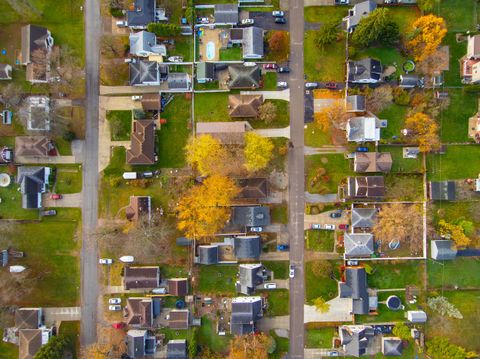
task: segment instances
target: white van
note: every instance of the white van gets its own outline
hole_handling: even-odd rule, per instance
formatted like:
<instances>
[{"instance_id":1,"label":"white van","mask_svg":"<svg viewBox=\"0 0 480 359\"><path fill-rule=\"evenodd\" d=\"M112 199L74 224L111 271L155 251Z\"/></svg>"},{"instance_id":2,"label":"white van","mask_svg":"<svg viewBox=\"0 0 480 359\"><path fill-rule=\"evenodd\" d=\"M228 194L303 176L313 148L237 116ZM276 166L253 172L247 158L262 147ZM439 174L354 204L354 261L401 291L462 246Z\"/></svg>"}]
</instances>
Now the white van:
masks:
<instances>
[{"instance_id":1,"label":"white van","mask_svg":"<svg viewBox=\"0 0 480 359\"><path fill-rule=\"evenodd\" d=\"M265 283L264 285L264 289L275 289L277 288L277 284L275 283Z\"/></svg>"}]
</instances>

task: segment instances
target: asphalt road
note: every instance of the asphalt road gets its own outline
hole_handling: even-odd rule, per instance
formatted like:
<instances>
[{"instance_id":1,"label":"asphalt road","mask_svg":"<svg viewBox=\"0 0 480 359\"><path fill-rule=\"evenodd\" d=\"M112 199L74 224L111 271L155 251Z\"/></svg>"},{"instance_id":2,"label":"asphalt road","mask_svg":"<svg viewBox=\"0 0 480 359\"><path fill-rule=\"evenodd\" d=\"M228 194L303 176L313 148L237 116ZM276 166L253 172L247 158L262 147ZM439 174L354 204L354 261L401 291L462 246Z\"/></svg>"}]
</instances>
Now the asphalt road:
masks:
<instances>
[{"instance_id":1,"label":"asphalt road","mask_svg":"<svg viewBox=\"0 0 480 359\"><path fill-rule=\"evenodd\" d=\"M304 181L304 67L303 49L304 29L304 0L290 0L289 16L290 24L290 66L291 70L290 77L290 118L291 142L294 146L290 148L288 159L289 183L289 226L290 248L290 262L295 268L295 277L290 280L290 343L289 358L304 358L304 309L305 295L304 262L304 192L305 188Z\"/></svg>"},{"instance_id":2,"label":"asphalt road","mask_svg":"<svg viewBox=\"0 0 480 359\"><path fill-rule=\"evenodd\" d=\"M80 339L82 347L95 343L97 336L97 304L99 290L97 264L98 257L96 240L94 233L97 225L98 211L98 125L99 103L99 46L101 27L100 7L99 0L85 0L85 16L86 84L86 134L84 150L83 173L83 193L82 210L83 238L81 256L81 311L82 315Z\"/></svg>"}]
</instances>

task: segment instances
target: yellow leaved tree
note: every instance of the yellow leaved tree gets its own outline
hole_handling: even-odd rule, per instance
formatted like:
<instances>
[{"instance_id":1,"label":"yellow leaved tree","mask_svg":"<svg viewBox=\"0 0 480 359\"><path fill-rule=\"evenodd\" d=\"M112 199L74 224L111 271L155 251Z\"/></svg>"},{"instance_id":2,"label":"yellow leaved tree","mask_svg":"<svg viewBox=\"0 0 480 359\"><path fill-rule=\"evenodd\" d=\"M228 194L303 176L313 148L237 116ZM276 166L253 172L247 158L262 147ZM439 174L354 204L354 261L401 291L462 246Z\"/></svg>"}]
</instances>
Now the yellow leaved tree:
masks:
<instances>
[{"instance_id":1,"label":"yellow leaved tree","mask_svg":"<svg viewBox=\"0 0 480 359\"><path fill-rule=\"evenodd\" d=\"M224 163L226 162L228 155L226 148L216 139L210 135L206 134L196 137L191 137L188 142L185 148L186 152L186 159L189 165L198 170L202 176L206 176L214 174L224 174Z\"/></svg>"},{"instance_id":2,"label":"yellow leaved tree","mask_svg":"<svg viewBox=\"0 0 480 359\"><path fill-rule=\"evenodd\" d=\"M253 333L240 336L235 336L232 340L230 344L230 352L227 359L245 359L249 358L262 359L268 359L268 350L272 345L272 339L263 333L257 334Z\"/></svg>"},{"instance_id":3,"label":"yellow leaved tree","mask_svg":"<svg viewBox=\"0 0 480 359\"><path fill-rule=\"evenodd\" d=\"M457 246L461 247L465 247L469 245L471 241L469 237L466 236L463 228L461 225L449 223L442 219L441 219L438 224L439 231L441 235L450 237L454 241Z\"/></svg>"},{"instance_id":4,"label":"yellow leaved tree","mask_svg":"<svg viewBox=\"0 0 480 359\"><path fill-rule=\"evenodd\" d=\"M434 53L447 33L447 30L444 19L431 14L419 18L412 23L412 27L409 39L406 44L408 50L413 54L415 61L421 62Z\"/></svg>"},{"instance_id":5,"label":"yellow leaved tree","mask_svg":"<svg viewBox=\"0 0 480 359\"><path fill-rule=\"evenodd\" d=\"M405 124L406 128L409 132L409 134L419 146L420 151L427 152L438 149L440 146L440 141L438 131L439 130L438 125L435 120L423 113L419 112L411 116L406 119Z\"/></svg>"},{"instance_id":6,"label":"yellow leaved tree","mask_svg":"<svg viewBox=\"0 0 480 359\"><path fill-rule=\"evenodd\" d=\"M274 146L273 142L268 138L263 137L259 135L254 132L248 132L245 136L245 146L244 150L245 160L245 168L250 172L255 172L262 169L266 167L271 159L272 159Z\"/></svg>"}]
</instances>

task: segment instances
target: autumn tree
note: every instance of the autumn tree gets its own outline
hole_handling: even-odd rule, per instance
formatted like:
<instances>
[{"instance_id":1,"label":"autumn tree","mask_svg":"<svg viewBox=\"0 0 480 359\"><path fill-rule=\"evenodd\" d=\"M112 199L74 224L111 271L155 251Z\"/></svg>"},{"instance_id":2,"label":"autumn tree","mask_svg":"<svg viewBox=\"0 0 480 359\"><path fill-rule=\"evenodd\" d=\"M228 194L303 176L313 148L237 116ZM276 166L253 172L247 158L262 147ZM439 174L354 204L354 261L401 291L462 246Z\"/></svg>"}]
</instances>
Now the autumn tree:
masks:
<instances>
[{"instance_id":1,"label":"autumn tree","mask_svg":"<svg viewBox=\"0 0 480 359\"><path fill-rule=\"evenodd\" d=\"M435 6L438 2L438 0L418 0L417 2L417 6L419 7L422 12L429 12L433 10Z\"/></svg>"},{"instance_id":2,"label":"autumn tree","mask_svg":"<svg viewBox=\"0 0 480 359\"><path fill-rule=\"evenodd\" d=\"M259 119L263 121L267 124L269 124L275 120L277 116L277 108L275 104L267 101L260 105L258 110L259 114Z\"/></svg>"},{"instance_id":3,"label":"autumn tree","mask_svg":"<svg viewBox=\"0 0 480 359\"><path fill-rule=\"evenodd\" d=\"M110 35L104 35L101 39L101 46L100 48L102 56L109 58L115 58L124 57L125 54L128 48L128 40L118 36Z\"/></svg>"},{"instance_id":4,"label":"autumn tree","mask_svg":"<svg viewBox=\"0 0 480 359\"><path fill-rule=\"evenodd\" d=\"M9 82L6 86L2 88L1 98L3 103L5 104L7 108L11 107L15 109L21 103L23 90L20 85L14 82Z\"/></svg>"},{"instance_id":5,"label":"autumn tree","mask_svg":"<svg viewBox=\"0 0 480 359\"><path fill-rule=\"evenodd\" d=\"M367 16L366 16L361 19L352 36L353 43L362 47L366 47L373 43L378 42L385 46L392 46L399 38L399 26L391 18L388 8L377 8Z\"/></svg>"},{"instance_id":6,"label":"autumn tree","mask_svg":"<svg viewBox=\"0 0 480 359\"><path fill-rule=\"evenodd\" d=\"M428 152L439 148L440 146L439 130L438 125L434 119L423 113L419 112L407 118L405 122L405 126L407 130L407 136L411 137L414 142L418 145L421 152Z\"/></svg>"},{"instance_id":7,"label":"autumn tree","mask_svg":"<svg viewBox=\"0 0 480 359\"><path fill-rule=\"evenodd\" d=\"M337 100L327 107L321 110L321 112L315 113L314 119L319 128L324 132L329 132L332 127L339 129L344 129L346 125L348 118L347 110L343 101L341 100Z\"/></svg>"},{"instance_id":8,"label":"autumn tree","mask_svg":"<svg viewBox=\"0 0 480 359\"><path fill-rule=\"evenodd\" d=\"M193 187L181 198L177 207L178 214L177 219L177 225L178 229L184 232L186 236L190 238L211 236L221 230L230 217L230 206L234 197L238 194L239 190L231 178L215 175L205 179L202 184Z\"/></svg>"},{"instance_id":9,"label":"autumn tree","mask_svg":"<svg viewBox=\"0 0 480 359\"><path fill-rule=\"evenodd\" d=\"M443 69L448 68L449 58L448 53L450 52L442 50L442 48L437 48L431 55L426 57L420 62L416 62L416 71L425 75L432 77L435 75L440 73Z\"/></svg>"},{"instance_id":10,"label":"autumn tree","mask_svg":"<svg viewBox=\"0 0 480 359\"><path fill-rule=\"evenodd\" d=\"M425 343L427 348L426 352L430 358L435 359L443 359L447 358L451 359L455 359L476 358L477 354L474 352L468 352L463 348L459 346L449 343L448 339L440 336L435 336L430 340Z\"/></svg>"},{"instance_id":11,"label":"autumn tree","mask_svg":"<svg viewBox=\"0 0 480 359\"><path fill-rule=\"evenodd\" d=\"M392 88L388 85L384 85L376 88L373 91L369 91L366 97L366 106L367 110L373 113L378 113L380 112L391 104L393 99Z\"/></svg>"},{"instance_id":12,"label":"autumn tree","mask_svg":"<svg viewBox=\"0 0 480 359\"><path fill-rule=\"evenodd\" d=\"M317 260L312 263L311 268L312 274L317 278L328 278L332 272L333 271L333 267L331 263L329 261L325 260Z\"/></svg>"},{"instance_id":13,"label":"autumn tree","mask_svg":"<svg viewBox=\"0 0 480 359\"><path fill-rule=\"evenodd\" d=\"M199 136L190 138L185 148L186 152L186 159L189 165L198 170L202 176L205 176L215 174L223 174L223 166L228 156L227 151L220 141L208 134L204 134Z\"/></svg>"},{"instance_id":14,"label":"autumn tree","mask_svg":"<svg viewBox=\"0 0 480 359\"><path fill-rule=\"evenodd\" d=\"M50 77L56 80L51 82L51 87L53 92L60 92L68 94L82 95L84 90L84 82L85 74L80 62L79 58L69 46L62 46L62 48L55 46L50 55Z\"/></svg>"},{"instance_id":15,"label":"autumn tree","mask_svg":"<svg viewBox=\"0 0 480 359\"><path fill-rule=\"evenodd\" d=\"M61 359L64 357L64 353L71 344L69 340L63 335L57 335L59 336L54 336L49 340L47 344L43 345L40 349L35 355L35 359Z\"/></svg>"},{"instance_id":16,"label":"autumn tree","mask_svg":"<svg viewBox=\"0 0 480 359\"><path fill-rule=\"evenodd\" d=\"M403 340L409 340L412 338L411 335L411 331L409 327L406 324L402 323L396 323L392 331L393 335Z\"/></svg>"},{"instance_id":17,"label":"autumn tree","mask_svg":"<svg viewBox=\"0 0 480 359\"><path fill-rule=\"evenodd\" d=\"M340 19L330 19L323 24L317 34L315 41L316 46L322 50L328 45L332 43L338 39L340 31L340 23L341 23Z\"/></svg>"},{"instance_id":18,"label":"autumn tree","mask_svg":"<svg viewBox=\"0 0 480 359\"><path fill-rule=\"evenodd\" d=\"M268 359L268 354L267 349L272 345L271 340L273 339L262 333L257 334L253 333L240 336L237 336L232 339L230 343L230 352L227 359L244 359L248 358L263 359Z\"/></svg>"},{"instance_id":19,"label":"autumn tree","mask_svg":"<svg viewBox=\"0 0 480 359\"><path fill-rule=\"evenodd\" d=\"M268 49L272 56L277 61L283 61L287 59L289 55L289 51L290 37L288 32L284 31L270 31L267 36Z\"/></svg>"},{"instance_id":20,"label":"autumn tree","mask_svg":"<svg viewBox=\"0 0 480 359\"><path fill-rule=\"evenodd\" d=\"M434 53L447 33L447 29L443 18L431 14L429 15L423 16L414 21L409 35L409 39L406 44L407 49L413 54L415 61L421 62Z\"/></svg>"},{"instance_id":21,"label":"autumn tree","mask_svg":"<svg viewBox=\"0 0 480 359\"><path fill-rule=\"evenodd\" d=\"M213 351L208 347L206 346L202 346L201 349L200 353L197 354L195 358L198 359L222 359L225 357L221 354L217 353Z\"/></svg>"},{"instance_id":22,"label":"autumn tree","mask_svg":"<svg viewBox=\"0 0 480 359\"><path fill-rule=\"evenodd\" d=\"M314 299L313 303L317 311L321 313L326 313L328 312L330 308L330 304L326 302L324 298L320 297L318 297Z\"/></svg>"},{"instance_id":23,"label":"autumn tree","mask_svg":"<svg viewBox=\"0 0 480 359\"><path fill-rule=\"evenodd\" d=\"M394 203L392 204L382 206L380 211L377 215L377 219L372 230L372 232L376 238L387 244L392 241L399 241L410 246L411 251L416 252L421 247L423 235L422 236L423 227L422 214L419 206L413 205L407 205L399 203Z\"/></svg>"},{"instance_id":24,"label":"autumn tree","mask_svg":"<svg viewBox=\"0 0 480 359\"><path fill-rule=\"evenodd\" d=\"M464 228L459 224L448 223L442 218L438 223L438 227L439 233L443 236L452 240L456 243L457 246L461 247L465 247L469 245L471 240L465 233Z\"/></svg>"},{"instance_id":25,"label":"autumn tree","mask_svg":"<svg viewBox=\"0 0 480 359\"><path fill-rule=\"evenodd\" d=\"M248 171L252 173L265 168L271 160L273 156L274 145L271 139L264 137L260 136L254 132L248 132L245 136L245 146L244 150L245 160L245 167Z\"/></svg>"},{"instance_id":26,"label":"autumn tree","mask_svg":"<svg viewBox=\"0 0 480 359\"><path fill-rule=\"evenodd\" d=\"M99 337L103 338L103 343L96 343L86 347L82 350L82 354L81 358L96 359L116 359L121 358L122 354L126 351L125 332L122 330L115 329L111 327L103 327L99 329L100 333Z\"/></svg>"}]
</instances>

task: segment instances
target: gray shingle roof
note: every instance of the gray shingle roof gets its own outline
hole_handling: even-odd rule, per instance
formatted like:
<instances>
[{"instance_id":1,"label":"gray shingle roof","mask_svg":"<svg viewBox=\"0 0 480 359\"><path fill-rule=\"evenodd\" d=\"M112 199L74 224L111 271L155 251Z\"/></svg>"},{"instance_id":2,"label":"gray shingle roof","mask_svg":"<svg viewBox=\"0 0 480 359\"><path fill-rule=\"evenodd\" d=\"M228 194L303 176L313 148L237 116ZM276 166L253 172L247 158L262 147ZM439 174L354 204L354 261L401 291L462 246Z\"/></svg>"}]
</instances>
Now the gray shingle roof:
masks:
<instances>
[{"instance_id":1,"label":"gray shingle roof","mask_svg":"<svg viewBox=\"0 0 480 359\"><path fill-rule=\"evenodd\" d=\"M433 200L442 200L451 201L455 200L456 196L455 191L455 181L442 181L440 182L430 182L430 198Z\"/></svg>"},{"instance_id":2,"label":"gray shingle roof","mask_svg":"<svg viewBox=\"0 0 480 359\"><path fill-rule=\"evenodd\" d=\"M165 56L166 54L166 49L165 45L157 45L156 40L156 35L153 33L145 31L141 31L134 33L130 33L129 39L130 45L130 53L135 55L142 56L146 56L141 53L156 53Z\"/></svg>"},{"instance_id":3,"label":"gray shingle roof","mask_svg":"<svg viewBox=\"0 0 480 359\"><path fill-rule=\"evenodd\" d=\"M359 357L366 354L366 349L368 348L369 342L374 336L374 331L373 327L369 326L342 326L339 328L341 343L343 346L346 355Z\"/></svg>"},{"instance_id":4,"label":"gray shingle roof","mask_svg":"<svg viewBox=\"0 0 480 359\"><path fill-rule=\"evenodd\" d=\"M383 337L382 340L382 353L386 356L401 356L402 354L403 348L402 341L400 338L394 337Z\"/></svg>"},{"instance_id":5,"label":"gray shingle roof","mask_svg":"<svg viewBox=\"0 0 480 359\"><path fill-rule=\"evenodd\" d=\"M237 297L233 298L231 308L232 311L230 325L230 330L232 334L237 335L241 335L251 333L253 332L255 327L254 323L262 317L262 301L261 297Z\"/></svg>"},{"instance_id":6,"label":"gray shingle roof","mask_svg":"<svg viewBox=\"0 0 480 359\"><path fill-rule=\"evenodd\" d=\"M41 194L46 191L46 186L48 183L48 179L50 172L50 168L46 167L22 167L24 166L18 168L17 182L20 186L20 190L22 194L22 207L26 209L35 209L41 207Z\"/></svg>"},{"instance_id":7,"label":"gray shingle roof","mask_svg":"<svg viewBox=\"0 0 480 359\"><path fill-rule=\"evenodd\" d=\"M348 61L348 82L355 82L365 80L372 80L377 81L381 80L381 76L383 72L383 68L381 62L375 59L369 58L365 58L358 61Z\"/></svg>"},{"instance_id":8,"label":"gray shingle roof","mask_svg":"<svg viewBox=\"0 0 480 359\"><path fill-rule=\"evenodd\" d=\"M186 73L181 72L177 73L170 73L168 77L168 87L169 89L180 90L189 90L191 85L190 76Z\"/></svg>"},{"instance_id":9,"label":"gray shingle roof","mask_svg":"<svg viewBox=\"0 0 480 359\"><path fill-rule=\"evenodd\" d=\"M154 22L155 18L155 0L135 0L134 9L127 11L127 20L128 26L133 27L146 27L149 23Z\"/></svg>"},{"instance_id":10,"label":"gray shingle roof","mask_svg":"<svg viewBox=\"0 0 480 359\"><path fill-rule=\"evenodd\" d=\"M357 26L361 19L369 14L374 10L377 8L377 3L372 0L368 0L354 5L354 7L349 11L354 14L348 17L348 30L352 28Z\"/></svg>"},{"instance_id":11,"label":"gray shingle roof","mask_svg":"<svg viewBox=\"0 0 480 359\"><path fill-rule=\"evenodd\" d=\"M438 260L451 260L455 259L457 254L457 250L453 241L451 240L431 240L431 258Z\"/></svg>"},{"instance_id":12,"label":"gray shingle roof","mask_svg":"<svg viewBox=\"0 0 480 359\"><path fill-rule=\"evenodd\" d=\"M214 79L215 77L215 65L214 63L206 62L199 62L201 63L197 63L197 70L196 74L197 76L197 80L200 79Z\"/></svg>"},{"instance_id":13,"label":"gray shingle roof","mask_svg":"<svg viewBox=\"0 0 480 359\"><path fill-rule=\"evenodd\" d=\"M129 357L134 358L142 358L145 354L145 341L147 334L147 330L129 330L127 333L127 353Z\"/></svg>"},{"instance_id":14,"label":"gray shingle roof","mask_svg":"<svg viewBox=\"0 0 480 359\"><path fill-rule=\"evenodd\" d=\"M220 24L237 24L239 19L238 8L238 4L216 4L214 8L214 13L215 23Z\"/></svg>"},{"instance_id":15,"label":"gray shingle roof","mask_svg":"<svg viewBox=\"0 0 480 359\"><path fill-rule=\"evenodd\" d=\"M144 60L129 64L130 85L139 85L147 83L158 83L159 81L158 63L154 61L142 61Z\"/></svg>"},{"instance_id":16,"label":"gray shingle roof","mask_svg":"<svg viewBox=\"0 0 480 359\"><path fill-rule=\"evenodd\" d=\"M354 268L348 267L345 271L345 282L340 284L340 298L352 298L353 302L353 314L369 314L369 296L367 290L367 278L365 268Z\"/></svg>"},{"instance_id":17,"label":"gray shingle roof","mask_svg":"<svg viewBox=\"0 0 480 359\"><path fill-rule=\"evenodd\" d=\"M262 28L252 26L250 27L244 28L243 35L243 58L260 58L264 56L264 52L263 35L264 33Z\"/></svg>"},{"instance_id":18,"label":"gray shingle roof","mask_svg":"<svg viewBox=\"0 0 480 359\"><path fill-rule=\"evenodd\" d=\"M351 226L354 228L372 228L377 214L377 209L373 208L353 208L351 214L352 212Z\"/></svg>"},{"instance_id":19,"label":"gray shingle roof","mask_svg":"<svg viewBox=\"0 0 480 359\"><path fill-rule=\"evenodd\" d=\"M368 233L345 233L344 237L345 253L346 257L369 257L373 254L374 250L374 246L373 235Z\"/></svg>"},{"instance_id":20,"label":"gray shingle roof","mask_svg":"<svg viewBox=\"0 0 480 359\"><path fill-rule=\"evenodd\" d=\"M186 359L188 358L187 353L187 343L185 339L178 339L176 340L170 340L167 344L167 359Z\"/></svg>"},{"instance_id":21,"label":"gray shingle roof","mask_svg":"<svg viewBox=\"0 0 480 359\"><path fill-rule=\"evenodd\" d=\"M255 287L263 283L263 268L262 264L240 264L239 267L239 278L236 285L237 292L247 295L251 295L255 291Z\"/></svg>"},{"instance_id":22,"label":"gray shingle roof","mask_svg":"<svg viewBox=\"0 0 480 359\"><path fill-rule=\"evenodd\" d=\"M255 259L260 257L261 249L261 236L238 236L234 238L234 251L236 259Z\"/></svg>"},{"instance_id":23,"label":"gray shingle roof","mask_svg":"<svg viewBox=\"0 0 480 359\"><path fill-rule=\"evenodd\" d=\"M265 226L270 224L270 215L268 207L260 206L252 206L248 207L247 206L243 207L232 207L233 214L232 215L232 221L235 225L239 225L251 227L260 226Z\"/></svg>"},{"instance_id":24,"label":"gray shingle roof","mask_svg":"<svg viewBox=\"0 0 480 359\"><path fill-rule=\"evenodd\" d=\"M200 245L198 247L199 263L202 264L208 265L210 264L214 264L218 263L219 259L219 250L217 245Z\"/></svg>"},{"instance_id":25,"label":"gray shingle roof","mask_svg":"<svg viewBox=\"0 0 480 359\"><path fill-rule=\"evenodd\" d=\"M347 108L347 112L364 112L366 109L366 103L365 96L361 95L351 95L346 97Z\"/></svg>"},{"instance_id":26,"label":"gray shingle roof","mask_svg":"<svg viewBox=\"0 0 480 359\"><path fill-rule=\"evenodd\" d=\"M260 67L258 65L254 66L234 65L230 65L228 68L229 74L231 79L228 86L232 89L254 89L260 87L261 73Z\"/></svg>"}]
</instances>

